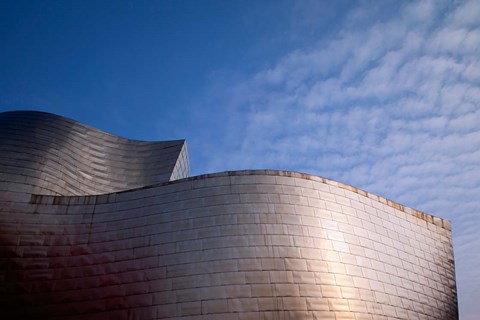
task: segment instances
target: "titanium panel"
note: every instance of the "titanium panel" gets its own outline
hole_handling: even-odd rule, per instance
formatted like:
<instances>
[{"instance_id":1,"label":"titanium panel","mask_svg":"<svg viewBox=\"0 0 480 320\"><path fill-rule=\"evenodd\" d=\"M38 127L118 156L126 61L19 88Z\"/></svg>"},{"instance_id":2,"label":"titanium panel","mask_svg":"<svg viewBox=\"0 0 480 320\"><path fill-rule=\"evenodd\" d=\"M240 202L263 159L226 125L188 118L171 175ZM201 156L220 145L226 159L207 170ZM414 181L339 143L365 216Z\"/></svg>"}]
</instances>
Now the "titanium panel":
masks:
<instances>
[{"instance_id":1,"label":"titanium panel","mask_svg":"<svg viewBox=\"0 0 480 320\"><path fill-rule=\"evenodd\" d=\"M453 252L450 222L406 207L354 187L312 175L272 170L238 171L188 177L188 159L184 142L160 143L158 151L171 161L167 180L149 185L156 168L140 178L119 169L112 180L94 173L122 168L118 163L126 156L135 165L131 150L116 148L117 138L59 117L44 114L17 113L6 116L0 113L2 145L9 156L1 158L0 205L0 318L79 319L408 319L458 319ZM87 180L81 175L66 176L68 165L63 159L92 173ZM142 168L150 167L148 158L157 151L150 142L137 147L145 151ZM55 174L53 168L29 159L53 159L53 154L62 165ZM7 123L19 118L29 128L27 133L20 133ZM100 190L117 187L121 190L95 195ZM88 146L96 134L102 142ZM32 152L25 146L42 145ZM35 136L44 142L32 143ZM141 187L126 189L133 183ZM169 144L174 152L164 151ZM129 146L138 144L120 140ZM47 177L56 177L46 185ZM76 186L75 178L84 181ZM22 162L11 161L13 155Z\"/></svg>"}]
</instances>

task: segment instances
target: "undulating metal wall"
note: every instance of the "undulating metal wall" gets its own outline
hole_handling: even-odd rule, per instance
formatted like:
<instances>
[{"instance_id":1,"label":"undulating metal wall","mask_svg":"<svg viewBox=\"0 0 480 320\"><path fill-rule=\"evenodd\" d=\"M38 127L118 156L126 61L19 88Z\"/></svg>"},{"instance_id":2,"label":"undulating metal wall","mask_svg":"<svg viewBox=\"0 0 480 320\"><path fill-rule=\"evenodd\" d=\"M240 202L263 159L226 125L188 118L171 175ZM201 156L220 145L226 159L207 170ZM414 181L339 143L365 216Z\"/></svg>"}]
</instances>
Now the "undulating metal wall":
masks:
<instances>
[{"instance_id":1,"label":"undulating metal wall","mask_svg":"<svg viewBox=\"0 0 480 320\"><path fill-rule=\"evenodd\" d=\"M97 194L120 191L186 177L189 175L188 157L185 140L155 142L149 142L130 140L111 135L78 122L59 116L43 112L25 111L0 113L0 191L12 191L59 195L76 195Z\"/></svg>"},{"instance_id":2,"label":"undulating metal wall","mask_svg":"<svg viewBox=\"0 0 480 320\"><path fill-rule=\"evenodd\" d=\"M228 172L187 178L188 160L183 142L170 142L157 144L122 141L121 148L115 149L115 137L55 116L16 113L0 116L1 148L5 154L0 155L0 266L0 319L7 319L236 319L442 319L457 319L457 304L450 222L400 205L356 188L315 176L290 172L265 170ZM154 167L155 159L147 159L158 151L169 166ZM19 119L28 127L24 136L10 124ZM109 189L117 191L98 195L87 195ZM176 150L163 157L167 145ZM138 163L133 158L136 153L142 156ZM159 174L163 183L157 183L155 172Z\"/></svg>"}]
</instances>

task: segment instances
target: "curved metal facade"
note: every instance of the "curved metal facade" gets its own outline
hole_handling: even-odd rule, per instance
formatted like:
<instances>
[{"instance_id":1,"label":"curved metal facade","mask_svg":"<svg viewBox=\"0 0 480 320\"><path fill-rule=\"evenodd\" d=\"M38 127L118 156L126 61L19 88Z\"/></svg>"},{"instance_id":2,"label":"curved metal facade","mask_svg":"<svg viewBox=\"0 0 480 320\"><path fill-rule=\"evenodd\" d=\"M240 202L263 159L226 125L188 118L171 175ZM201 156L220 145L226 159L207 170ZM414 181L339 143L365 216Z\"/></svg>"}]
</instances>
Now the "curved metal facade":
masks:
<instances>
[{"instance_id":1,"label":"curved metal facade","mask_svg":"<svg viewBox=\"0 0 480 320\"><path fill-rule=\"evenodd\" d=\"M18 111L12 112L0 113L0 190L9 191L30 192L36 194L67 195L88 195L115 192L186 177L190 174L185 140L157 142L149 142L130 140L111 135L78 122L56 115L40 112Z\"/></svg>"},{"instance_id":2,"label":"curved metal facade","mask_svg":"<svg viewBox=\"0 0 480 320\"><path fill-rule=\"evenodd\" d=\"M229 172L194 177L102 195L62 196L34 194L30 191L5 192L0 199L0 241L1 267L0 316L4 318L115 319L414 319L453 319L458 318L450 222L406 207L352 187L311 175L280 171L257 170ZM5 178L0 186L9 189Z\"/></svg>"}]
</instances>

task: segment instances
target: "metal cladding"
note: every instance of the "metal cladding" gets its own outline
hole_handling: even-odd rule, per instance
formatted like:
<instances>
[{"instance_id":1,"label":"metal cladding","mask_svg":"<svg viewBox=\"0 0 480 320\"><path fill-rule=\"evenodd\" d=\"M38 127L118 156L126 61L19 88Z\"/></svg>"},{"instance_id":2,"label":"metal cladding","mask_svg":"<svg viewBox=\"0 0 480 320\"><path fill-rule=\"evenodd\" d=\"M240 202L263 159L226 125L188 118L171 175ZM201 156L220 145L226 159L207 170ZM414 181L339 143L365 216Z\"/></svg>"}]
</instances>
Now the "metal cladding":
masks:
<instances>
[{"instance_id":1,"label":"metal cladding","mask_svg":"<svg viewBox=\"0 0 480 320\"><path fill-rule=\"evenodd\" d=\"M52 114L40 112L17 111L13 112L0 113L0 191L10 191L29 192L35 194L68 195L88 195L115 192L186 177L190 174L185 140L158 142L149 142L130 140L111 135L78 122Z\"/></svg>"},{"instance_id":2,"label":"metal cladding","mask_svg":"<svg viewBox=\"0 0 480 320\"><path fill-rule=\"evenodd\" d=\"M450 222L403 206L353 187L315 176L291 172L263 170L226 172L188 178L188 156L183 142L146 143L121 139L64 118L42 113L18 112L0 115L1 149L0 164L0 244L0 318L79 319L352 319L458 319Z\"/></svg>"}]
</instances>

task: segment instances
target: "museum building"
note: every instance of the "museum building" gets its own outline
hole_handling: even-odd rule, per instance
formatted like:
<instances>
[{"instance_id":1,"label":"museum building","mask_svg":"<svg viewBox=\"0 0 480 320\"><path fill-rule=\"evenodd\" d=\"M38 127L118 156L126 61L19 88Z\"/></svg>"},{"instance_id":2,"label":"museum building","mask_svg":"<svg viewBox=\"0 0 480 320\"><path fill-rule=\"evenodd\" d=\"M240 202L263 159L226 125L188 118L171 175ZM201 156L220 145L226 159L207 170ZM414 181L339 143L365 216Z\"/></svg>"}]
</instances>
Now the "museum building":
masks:
<instances>
[{"instance_id":1,"label":"museum building","mask_svg":"<svg viewBox=\"0 0 480 320\"><path fill-rule=\"evenodd\" d=\"M458 319L457 297L450 222L399 204L357 188L313 175L286 171L264 170L231 171L190 177L188 155L185 141L146 142L124 139L63 117L43 112L16 111L0 113L0 319L209 319L228 320L259 319L268 320L298 319L367 320L386 319Z\"/></svg>"}]
</instances>

